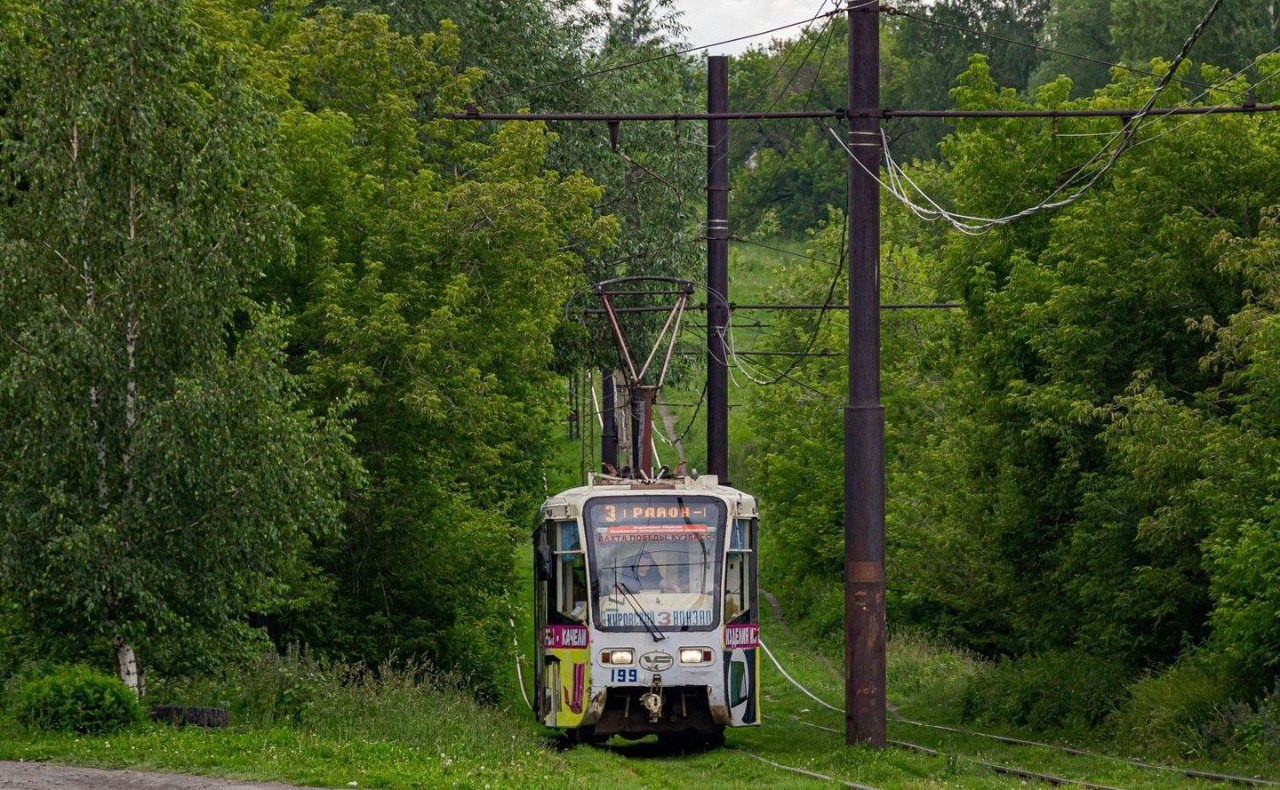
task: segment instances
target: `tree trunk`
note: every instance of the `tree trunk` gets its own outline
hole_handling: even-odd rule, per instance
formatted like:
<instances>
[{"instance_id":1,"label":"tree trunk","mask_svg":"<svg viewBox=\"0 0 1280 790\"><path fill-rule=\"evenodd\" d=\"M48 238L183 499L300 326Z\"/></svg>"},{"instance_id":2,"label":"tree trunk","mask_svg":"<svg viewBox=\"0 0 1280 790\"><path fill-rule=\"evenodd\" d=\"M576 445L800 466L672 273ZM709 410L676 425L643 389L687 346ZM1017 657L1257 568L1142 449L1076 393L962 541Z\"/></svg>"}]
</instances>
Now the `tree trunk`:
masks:
<instances>
[{"instance_id":1,"label":"tree trunk","mask_svg":"<svg viewBox=\"0 0 1280 790\"><path fill-rule=\"evenodd\" d=\"M119 676L122 682L133 690L140 700L145 694L145 685L144 674L140 669L136 654L132 647L121 637L117 637L114 641L119 671Z\"/></svg>"}]
</instances>

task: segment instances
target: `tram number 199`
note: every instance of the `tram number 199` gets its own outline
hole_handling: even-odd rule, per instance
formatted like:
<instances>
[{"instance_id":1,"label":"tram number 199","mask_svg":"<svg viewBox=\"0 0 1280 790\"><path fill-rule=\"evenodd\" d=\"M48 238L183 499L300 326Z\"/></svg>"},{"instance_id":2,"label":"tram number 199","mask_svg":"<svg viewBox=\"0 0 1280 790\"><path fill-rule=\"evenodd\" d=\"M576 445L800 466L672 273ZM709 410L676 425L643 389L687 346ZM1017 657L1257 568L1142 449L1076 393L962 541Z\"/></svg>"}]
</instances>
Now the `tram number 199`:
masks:
<instances>
[{"instance_id":1,"label":"tram number 199","mask_svg":"<svg viewBox=\"0 0 1280 790\"><path fill-rule=\"evenodd\" d=\"M638 682L638 673L636 669L611 669L611 682L628 683L634 683Z\"/></svg>"}]
</instances>

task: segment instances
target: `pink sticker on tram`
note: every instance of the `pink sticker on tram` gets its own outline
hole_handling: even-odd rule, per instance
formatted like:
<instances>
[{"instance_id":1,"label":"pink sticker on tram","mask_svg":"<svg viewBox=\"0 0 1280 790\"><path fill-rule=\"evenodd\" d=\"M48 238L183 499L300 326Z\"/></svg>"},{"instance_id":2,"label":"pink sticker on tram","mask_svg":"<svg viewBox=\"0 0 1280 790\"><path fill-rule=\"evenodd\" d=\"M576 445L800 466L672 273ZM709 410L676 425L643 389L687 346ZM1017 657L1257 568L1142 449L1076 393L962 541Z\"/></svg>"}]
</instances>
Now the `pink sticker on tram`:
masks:
<instances>
[{"instance_id":1,"label":"pink sticker on tram","mask_svg":"<svg viewBox=\"0 0 1280 790\"><path fill-rule=\"evenodd\" d=\"M586 664L576 663L573 666L573 689L572 696L567 688L562 690L564 703L573 714L581 714L583 709Z\"/></svg>"},{"instance_id":2,"label":"pink sticker on tram","mask_svg":"<svg viewBox=\"0 0 1280 790\"><path fill-rule=\"evenodd\" d=\"M588 647L589 636L588 629L583 626L576 626L550 625L544 629L544 647L551 649L565 649L584 648Z\"/></svg>"},{"instance_id":3,"label":"pink sticker on tram","mask_svg":"<svg viewBox=\"0 0 1280 790\"><path fill-rule=\"evenodd\" d=\"M726 626L724 632L724 646L726 650L755 648L759 646L759 625L753 623Z\"/></svg>"}]
</instances>

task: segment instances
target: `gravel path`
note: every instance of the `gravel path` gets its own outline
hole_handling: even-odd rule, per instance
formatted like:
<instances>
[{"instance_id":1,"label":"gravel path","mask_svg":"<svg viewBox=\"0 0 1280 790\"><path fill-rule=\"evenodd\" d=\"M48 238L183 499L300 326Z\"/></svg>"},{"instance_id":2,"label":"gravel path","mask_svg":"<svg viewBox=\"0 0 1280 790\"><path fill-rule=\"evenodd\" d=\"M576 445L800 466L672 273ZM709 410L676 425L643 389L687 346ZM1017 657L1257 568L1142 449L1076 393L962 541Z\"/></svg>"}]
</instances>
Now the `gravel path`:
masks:
<instances>
[{"instance_id":1,"label":"gravel path","mask_svg":"<svg viewBox=\"0 0 1280 790\"><path fill-rule=\"evenodd\" d=\"M268 783L242 782L184 775L91 769L30 762L0 762L0 790L286 790L299 790L294 786Z\"/></svg>"}]
</instances>

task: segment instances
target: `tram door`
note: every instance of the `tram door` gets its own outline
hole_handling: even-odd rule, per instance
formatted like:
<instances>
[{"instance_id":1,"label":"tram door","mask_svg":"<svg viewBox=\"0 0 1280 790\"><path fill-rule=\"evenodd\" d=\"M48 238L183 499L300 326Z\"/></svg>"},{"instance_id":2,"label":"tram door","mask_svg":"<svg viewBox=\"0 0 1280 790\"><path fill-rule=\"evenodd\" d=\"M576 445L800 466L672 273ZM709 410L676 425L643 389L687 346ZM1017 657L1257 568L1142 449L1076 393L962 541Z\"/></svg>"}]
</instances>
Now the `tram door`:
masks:
<instances>
[{"instance_id":1,"label":"tram door","mask_svg":"<svg viewBox=\"0 0 1280 790\"><path fill-rule=\"evenodd\" d=\"M535 538L535 584L536 660L537 716L548 726L563 727L579 725L584 714L589 686L590 661L587 615L586 556L582 546L576 521L557 521L544 524Z\"/></svg>"},{"instance_id":2,"label":"tram door","mask_svg":"<svg viewBox=\"0 0 1280 790\"><path fill-rule=\"evenodd\" d=\"M757 552L758 519L737 519L732 524L726 558L724 614L725 618L724 641L724 659L726 696L733 725L752 725L760 723L759 700L759 610Z\"/></svg>"}]
</instances>

